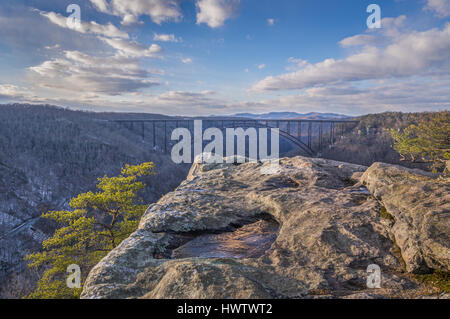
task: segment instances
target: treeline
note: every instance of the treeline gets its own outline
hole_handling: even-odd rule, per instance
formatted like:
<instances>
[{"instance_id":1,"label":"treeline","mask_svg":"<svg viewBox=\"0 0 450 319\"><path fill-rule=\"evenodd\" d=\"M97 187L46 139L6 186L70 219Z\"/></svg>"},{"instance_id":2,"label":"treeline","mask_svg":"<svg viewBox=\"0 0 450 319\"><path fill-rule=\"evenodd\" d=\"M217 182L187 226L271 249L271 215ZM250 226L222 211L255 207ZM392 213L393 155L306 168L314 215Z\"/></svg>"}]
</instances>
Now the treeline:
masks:
<instances>
[{"instance_id":1,"label":"treeline","mask_svg":"<svg viewBox=\"0 0 450 319\"><path fill-rule=\"evenodd\" d=\"M413 163L404 161L397 151L393 148L394 144L394 140L391 134L391 130L397 131L401 131L413 124L417 125L422 122L431 120L435 113L431 112L413 113L388 112L377 114L371 114L355 118L361 122L353 129L345 133L343 138L339 139L336 144L322 151L322 157L369 166L375 162L382 162L394 164L400 164L406 166L424 169L429 169L431 165L424 163Z\"/></svg>"}]
</instances>

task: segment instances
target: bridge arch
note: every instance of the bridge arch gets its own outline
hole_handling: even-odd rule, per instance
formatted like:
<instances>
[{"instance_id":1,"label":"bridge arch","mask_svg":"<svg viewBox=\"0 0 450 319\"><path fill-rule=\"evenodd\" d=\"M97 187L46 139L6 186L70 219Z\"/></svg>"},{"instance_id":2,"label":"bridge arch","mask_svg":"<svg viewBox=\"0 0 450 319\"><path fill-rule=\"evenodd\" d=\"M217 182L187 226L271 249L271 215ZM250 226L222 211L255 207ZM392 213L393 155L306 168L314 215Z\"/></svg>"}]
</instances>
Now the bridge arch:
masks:
<instances>
[{"instance_id":1,"label":"bridge arch","mask_svg":"<svg viewBox=\"0 0 450 319\"><path fill-rule=\"evenodd\" d=\"M324 124L330 124L329 137L329 143L332 144L335 138L335 128L340 124L342 135L344 134L344 127L350 125L356 125L360 121L346 120L299 120L266 119L262 120L252 119L222 118L217 118L213 119L209 118L176 118L172 119L132 119L110 120L109 122L119 123L127 125L130 125L132 131L135 124L141 125L140 132L144 141L146 138L146 124L150 124L152 133L151 136L154 148L157 149L157 128L163 130L163 137L164 143L161 149L168 154L168 143L169 145L168 131L172 128L183 127L193 131L193 124L195 120L200 120L204 123L215 124L210 126L219 128L223 130L227 128L269 128L279 128L279 135L287 140L310 156L314 156L320 149L324 145L323 140ZM314 150L312 146L313 136L319 141L319 149ZM307 123L307 136L302 136L301 129L303 123ZM292 134L291 128L297 125L297 135ZM313 132L313 124L318 124L317 132ZM302 141L302 137L307 137L307 143ZM207 126L203 125L203 132ZM284 130L283 126L287 127Z\"/></svg>"},{"instance_id":2,"label":"bridge arch","mask_svg":"<svg viewBox=\"0 0 450 319\"><path fill-rule=\"evenodd\" d=\"M287 140L292 143L306 153L307 155L312 156L314 155L314 152L310 147L295 136L290 134L290 133L280 129L279 131L279 135ZM222 129L231 128L245 127L248 128L263 128L272 129L277 128L271 126L266 123L265 124L260 122L251 124L250 123L246 124L244 120L241 124L240 121L234 121L236 122L234 126L233 125L227 126L226 125L222 127ZM244 125L239 125L242 124Z\"/></svg>"}]
</instances>

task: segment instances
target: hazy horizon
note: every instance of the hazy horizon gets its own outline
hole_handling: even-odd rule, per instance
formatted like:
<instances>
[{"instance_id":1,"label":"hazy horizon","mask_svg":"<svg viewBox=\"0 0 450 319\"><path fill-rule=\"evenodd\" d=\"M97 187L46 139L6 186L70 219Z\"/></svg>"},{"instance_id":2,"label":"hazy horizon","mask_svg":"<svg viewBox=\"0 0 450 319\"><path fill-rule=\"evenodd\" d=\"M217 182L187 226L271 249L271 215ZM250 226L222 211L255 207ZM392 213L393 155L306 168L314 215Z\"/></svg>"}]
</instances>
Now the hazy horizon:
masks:
<instances>
[{"instance_id":1,"label":"hazy horizon","mask_svg":"<svg viewBox=\"0 0 450 319\"><path fill-rule=\"evenodd\" d=\"M15 104L23 106L42 107L48 106L72 111L76 111L100 113L134 114L147 114L164 116L171 117L218 117L235 117L242 116L248 114L256 116L260 116L272 114L285 113L295 113L298 115L311 115L316 114L318 115L331 114L344 117L353 118L361 116L369 115L374 114L380 114L392 112L409 113L420 113L437 112L448 111L448 109L441 110L421 111L407 112L409 111L384 111L376 112L364 113L357 115L351 115L339 113L329 112L308 112L300 113L302 112L284 111L271 111L269 110L261 112L241 112L229 114L223 114L219 115L215 114L192 115L186 114L165 114L164 112L158 113L144 110L136 112L125 110L102 110L99 108L92 109L88 108L83 108L71 107L62 105L44 104L38 104L14 102L4 103L0 104L0 106L14 105Z\"/></svg>"}]
</instances>

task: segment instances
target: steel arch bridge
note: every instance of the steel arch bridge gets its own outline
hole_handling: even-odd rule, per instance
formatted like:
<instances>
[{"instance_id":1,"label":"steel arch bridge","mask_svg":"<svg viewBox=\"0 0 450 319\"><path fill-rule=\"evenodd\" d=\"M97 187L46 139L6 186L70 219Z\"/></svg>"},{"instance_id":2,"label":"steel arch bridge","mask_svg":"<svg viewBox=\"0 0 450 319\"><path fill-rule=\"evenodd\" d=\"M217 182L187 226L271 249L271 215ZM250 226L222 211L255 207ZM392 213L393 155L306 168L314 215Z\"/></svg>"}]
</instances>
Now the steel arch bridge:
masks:
<instances>
[{"instance_id":1,"label":"steel arch bridge","mask_svg":"<svg viewBox=\"0 0 450 319\"><path fill-rule=\"evenodd\" d=\"M228 128L279 128L279 135L293 144L309 156L313 156L326 146L334 144L338 136L343 136L346 131L356 126L360 121L348 120L334 120L278 119L230 119L192 118L186 119L184 118L176 119L127 119L109 120L108 122L114 123L122 125L136 133L141 135L143 141L149 141L154 149L158 149L167 154L170 141L168 132L177 128L188 128L192 133L194 126L194 121L198 120L202 120L202 132L210 127L215 127L224 130Z\"/></svg>"}]
</instances>

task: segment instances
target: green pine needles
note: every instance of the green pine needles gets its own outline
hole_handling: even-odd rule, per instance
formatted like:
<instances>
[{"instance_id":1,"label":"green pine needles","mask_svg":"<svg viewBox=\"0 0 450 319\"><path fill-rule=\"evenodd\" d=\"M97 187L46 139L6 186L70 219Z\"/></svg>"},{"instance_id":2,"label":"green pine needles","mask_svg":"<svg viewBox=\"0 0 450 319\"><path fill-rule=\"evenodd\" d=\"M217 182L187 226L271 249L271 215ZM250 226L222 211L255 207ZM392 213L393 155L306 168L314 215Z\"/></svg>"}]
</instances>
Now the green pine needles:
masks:
<instances>
[{"instance_id":1,"label":"green pine needles","mask_svg":"<svg viewBox=\"0 0 450 319\"><path fill-rule=\"evenodd\" d=\"M119 244L137 229L139 221L147 206L137 195L145 186L138 178L155 174L155 164L150 162L134 166L126 165L118 177L103 177L98 179L97 192L88 192L77 196L70 201L71 211L56 211L45 213L43 217L56 221L60 226L52 236L43 242L43 248L41 252L31 254L25 257L31 268L45 269L44 274L37 284L37 288L26 298L43 298L47 299L58 298L79 298L82 288L69 288L66 283L68 266L74 264L79 266L81 270L81 282L84 282L90 269L98 263L105 255Z\"/></svg>"}]
</instances>

